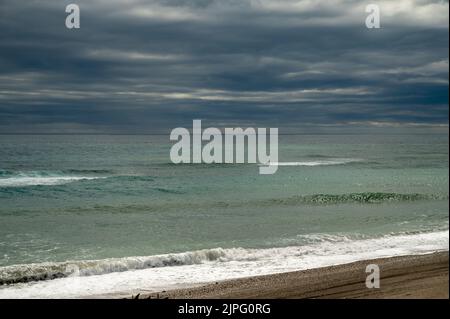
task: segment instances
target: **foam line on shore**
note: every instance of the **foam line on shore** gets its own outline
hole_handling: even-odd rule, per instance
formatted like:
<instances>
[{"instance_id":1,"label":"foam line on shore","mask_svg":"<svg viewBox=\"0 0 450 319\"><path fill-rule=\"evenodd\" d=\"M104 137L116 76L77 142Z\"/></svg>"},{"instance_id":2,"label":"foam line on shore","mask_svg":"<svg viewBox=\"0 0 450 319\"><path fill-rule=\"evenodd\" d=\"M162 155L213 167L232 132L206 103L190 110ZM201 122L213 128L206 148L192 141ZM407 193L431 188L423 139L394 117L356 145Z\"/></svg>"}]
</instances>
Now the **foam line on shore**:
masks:
<instances>
[{"instance_id":1,"label":"foam line on shore","mask_svg":"<svg viewBox=\"0 0 450 319\"><path fill-rule=\"evenodd\" d=\"M69 262L57 264L68 271L65 278L19 283L0 287L0 298L32 298L36 297L49 298L68 298L142 289L155 291L220 280L308 269L374 258L427 253L437 251L448 250L449 235L448 231L443 231L410 235L387 236L374 239L352 240L347 239L322 241L311 245L256 249L233 248L229 249L218 248L200 251L144 257L133 257L95 261ZM18 273L27 269L31 272L39 267L46 267L44 264L1 267L3 280L14 275L14 269ZM56 264L49 264L50 268Z\"/></svg>"}]
</instances>

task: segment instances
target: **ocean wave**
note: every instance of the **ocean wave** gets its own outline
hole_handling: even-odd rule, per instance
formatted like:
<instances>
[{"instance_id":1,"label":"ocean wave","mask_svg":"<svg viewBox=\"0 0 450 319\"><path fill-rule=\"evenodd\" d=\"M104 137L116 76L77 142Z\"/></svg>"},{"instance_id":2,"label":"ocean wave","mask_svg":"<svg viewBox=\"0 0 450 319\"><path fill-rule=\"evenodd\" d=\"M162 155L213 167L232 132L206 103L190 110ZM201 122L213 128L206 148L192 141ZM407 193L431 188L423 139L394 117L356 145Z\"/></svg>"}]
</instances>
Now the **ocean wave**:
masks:
<instances>
[{"instance_id":1,"label":"ocean wave","mask_svg":"<svg viewBox=\"0 0 450 319\"><path fill-rule=\"evenodd\" d=\"M114 171L107 169L69 169L61 171L64 174L113 174L114 172Z\"/></svg>"},{"instance_id":2,"label":"ocean wave","mask_svg":"<svg viewBox=\"0 0 450 319\"><path fill-rule=\"evenodd\" d=\"M97 179L102 177L75 176L69 176L47 177L30 177L25 176L21 177L16 177L0 179L0 187L17 187L28 186L51 185L61 185L69 183L76 181Z\"/></svg>"},{"instance_id":3,"label":"ocean wave","mask_svg":"<svg viewBox=\"0 0 450 319\"><path fill-rule=\"evenodd\" d=\"M99 275L108 273L159 267L199 264L208 261L218 260L226 255L226 250L221 248L215 248L181 253L138 257L114 258L101 260L79 261L71 261L55 263L28 264L0 267L0 285L34 281L47 280L72 276L72 275L83 276Z\"/></svg>"},{"instance_id":4,"label":"ocean wave","mask_svg":"<svg viewBox=\"0 0 450 319\"><path fill-rule=\"evenodd\" d=\"M448 243L449 239L448 230L442 231L408 234L391 234L376 238L365 238L364 236L339 234L338 235L320 234L302 235L305 244L298 246L294 246L254 249L246 248L217 248L169 254L137 257L113 258L100 260L80 261L18 265L8 266L0 268L0 285L6 285L54 279L68 277L81 277L147 269L215 263L215 267L219 268L228 263L237 264L251 264L256 263L261 267L274 267L278 270L288 266L296 268L300 265L306 269L320 266L316 261L328 258L335 261L353 259L357 256L367 259L388 256L411 254L417 254L448 249Z\"/></svg>"},{"instance_id":5,"label":"ocean wave","mask_svg":"<svg viewBox=\"0 0 450 319\"><path fill-rule=\"evenodd\" d=\"M358 162L362 162L363 160L364 159L348 158L337 158L339 159L320 160L310 161L288 162L277 162L269 163L269 166L308 166L310 167L319 166L341 165Z\"/></svg>"},{"instance_id":6,"label":"ocean wave","mask_svg":"<svg viewBox=\"0 0 450 319\"><path fill-rule=\"evenodd\" d=\"M28 186L51 185L60 185L70 183L76 181L97 179L99 178L103 178L106 176L93 176L96 174L103 174L107 172L103 170L78 170L56 171L12 171L0 170L0 187L19 187ZM83 174L82 176L75 174Z\"/></svg>"},{"instance_id":7,"label":"ocean wave","mask_svg":"<svg viewBox=\"0 0 450 319\"><path fill-rule=\"evenodd\" d=\"M193 201L173 201L127 204L118 204L114 205L108 204L89 206L79 206L67 207L63 210L68 213L77 213L81 210L85 213L89 213L106 212L110 213L137 212L166 212L172 210L176 210L181 211L185 210L218 209L236 209L250 207L254 208L259 207L266 208L284 206L323 206L330 205L351 204L372 205L394 203L404 203L418 201L437 201L448 200L448 195L416 194L382 193L372 193L357 193L334 195L336 194L325 194L303 195L283 198L261 199L252 199L245 201L207 201L203 202ZM184 194L182 191L153 187L149 188L159 193L164 193L170 196L179 196ZM27 210L16 210L15 214L30 212ZM23 192L22 188L9 188L12 190Z\"/></svg>"},{"instance_id":8,"label":"ocean wave","mask_svg":"<svg viewBox=\"0 0 450 319\"><path fill-rule=\"evenodd\" d=\"M429 194L424 194L414 193L410 194L375 192L364 192L362 193L334 194L324 194L302 195L287 198L271 199L264 201L265 204L295 205L300 204L310 204L320 205L353 203L363 203L372 204L388 202L404 202L409 201L432 200L443 200L448 199L448 196L444 196Z\"/></svg>"}]
</instances>

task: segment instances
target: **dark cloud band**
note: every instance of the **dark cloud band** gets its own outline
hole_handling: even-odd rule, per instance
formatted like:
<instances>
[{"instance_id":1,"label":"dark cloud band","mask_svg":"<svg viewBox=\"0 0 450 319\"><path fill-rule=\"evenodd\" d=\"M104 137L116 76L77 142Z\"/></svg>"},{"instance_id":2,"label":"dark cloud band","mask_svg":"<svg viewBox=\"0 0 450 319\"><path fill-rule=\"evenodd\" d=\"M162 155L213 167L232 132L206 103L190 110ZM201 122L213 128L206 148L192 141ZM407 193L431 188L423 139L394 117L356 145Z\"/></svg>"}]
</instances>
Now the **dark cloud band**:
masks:
<instances>
[{"instance_id":1,"label":"dark cloud band","mask_svg":"<svg viewBox=\"0 0 450 319\"><path fill-rule=\"evenodd\" d=\"M356 126L420 126L441 127L448 124L448 1L381 1L382 29L374 30L365 29L365 3L358 1L335 1L332 6L326 1L231 1L227 0L169 1L78 1L82 17L80 30L69 30L64 27L66 1L19 1L6 0L0 3L0 132L60 131L81 132L144 132L163 131L199 118L215 123L264 125L294 131L301 127Z\"/></svg>"}]
</instances>

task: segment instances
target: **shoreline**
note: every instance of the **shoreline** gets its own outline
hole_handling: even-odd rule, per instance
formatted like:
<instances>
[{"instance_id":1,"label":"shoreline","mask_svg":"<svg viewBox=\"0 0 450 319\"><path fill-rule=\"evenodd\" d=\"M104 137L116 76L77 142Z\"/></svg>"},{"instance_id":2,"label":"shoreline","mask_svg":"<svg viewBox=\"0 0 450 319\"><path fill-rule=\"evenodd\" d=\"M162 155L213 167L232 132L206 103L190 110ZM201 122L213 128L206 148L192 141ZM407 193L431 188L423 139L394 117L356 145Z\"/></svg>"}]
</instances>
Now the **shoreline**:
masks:
<instances>
[{"instance_id":1,"label":"shoreline","mask_svg":"<svg viewBox=\"0 0 450 319\"><path fill-rule=\"evenodd\" d=\"M449 251L444 251L420 255L411 255L380 258L306 270L227 280L213 283L206 283L200 286L150 293L142 293L130 297L140 299L201 299L205 298L220 299L254 299L275 298L279 299L326 298L417 298L449 299ZM380 269L380 289L368 289L365 284L367 274L365 270L368 264L377 264Z\"/></svg>"}]
</instances>

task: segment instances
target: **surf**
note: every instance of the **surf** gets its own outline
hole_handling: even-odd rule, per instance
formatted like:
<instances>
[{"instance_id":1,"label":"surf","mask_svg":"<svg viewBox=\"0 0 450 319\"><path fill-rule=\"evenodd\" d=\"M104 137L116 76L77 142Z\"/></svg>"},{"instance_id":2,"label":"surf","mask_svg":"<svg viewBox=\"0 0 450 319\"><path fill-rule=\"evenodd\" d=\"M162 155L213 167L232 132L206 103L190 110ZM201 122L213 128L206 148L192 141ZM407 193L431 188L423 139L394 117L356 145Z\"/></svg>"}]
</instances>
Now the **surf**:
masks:
<instances>
[{"instance_id":1,"label":"surf","mask_svg":"<svg viewBox=\"0 0 450 319\"><path fill-rule=\"evenodd\" d=\"M357 239L351 236L343 235L310 234L309 242L299 246L276 247L256 249L248 248L216 248L182 253L139 257L132 257L91 261L77 261L58 263L19 265L0 268L0 277L3 283L0 289L0 298L74 298L110 294L129 293L133 291L157 291L197 285L206 282L316 268L384 257L425 254L437 251L448 251L449 235L447 230L427 233L386 235L378 238L363 238ZM68 273L52 279L50 274L58 269L72 269ZM17 281L11 281L14 275ZM41 281L35 281L40 275ZM78 267L79 271L72 271ZM72 267L67 268L71 263Z\"/></svg>"},{"instance_id":2,"label":"surf","mask_svg":"<svg viewBox=\"0 0 450 319\"><path fill-rule=\"evenodd\" d=\"M349 256L361 256L365 258L372 254L372 250L379 251L378 256L392 256L404 254L411 254L442 250L448 248L448 231L436 231L411 234L407 233L395 234L372 238L363 235L347 234L313 234L301 235L301 240L305 244L282 247L262 248L245 248L241 247L229 248L215 248L167 254L103 259L25 264L0 267L0 285L7 285L56 279L77 276L82 277L103 275L111 273L132 271L145 269L206 264L214 263L218 268L220 264L233 262L242 263L255 262L280 264L284 260L301 265L300 261L306 258L310 267L315 267L314 261L307 259L312 256L333 260L337 257L345 259Z\"/></svg>"},{"instance_id":3,"label":"surf","mask_svg":"<svg viewBox=\"0 0 450 319\"><path fill-rule=\"evenodd\" d=\"M343 165L351 163L360 162L364 161L362 159L344 158L340 159L320 160L310 161L286 162L278 162L270 163L267 165L282 166L308 166L312 167L317 166Z\"/></svg>"},{"instance_id":4,"label":"surf","mask_svg":"<svg viewBox=\"0 0 450 319\"><path fill-rule=\"evenodd\" d=\"M85 170L81 171L75 170L69 170L68 172L62 171L19 171L15 172L2 170L0 176L0 187L13 187L36 186L46 186L61 185L73 182L85 180L91 180L101 178L103 176L94 176L92 175L99 171L91 171Z\"/></svg>"}]
</instances>

